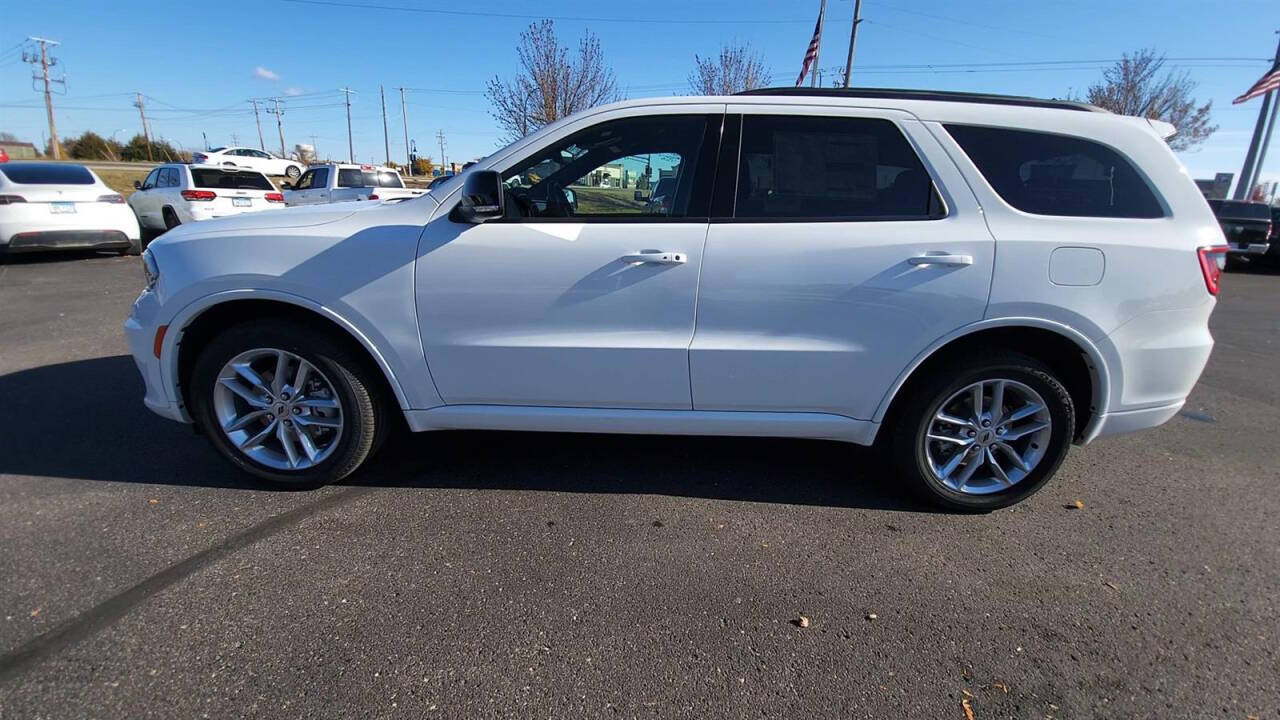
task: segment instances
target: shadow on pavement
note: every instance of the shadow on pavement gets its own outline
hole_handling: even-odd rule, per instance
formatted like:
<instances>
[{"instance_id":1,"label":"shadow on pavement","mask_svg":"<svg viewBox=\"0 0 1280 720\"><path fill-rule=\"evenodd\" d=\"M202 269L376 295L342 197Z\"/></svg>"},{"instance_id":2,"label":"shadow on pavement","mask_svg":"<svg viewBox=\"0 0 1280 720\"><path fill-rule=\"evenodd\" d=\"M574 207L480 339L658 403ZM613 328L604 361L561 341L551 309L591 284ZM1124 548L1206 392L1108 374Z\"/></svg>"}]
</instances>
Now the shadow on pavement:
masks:
<instances>
[{"instance_id":1,"label":"shadow on pavement","mask_svg":"<svg viewBox=\"0 0 1280 720\"><path fill-rule=\"evenodd\" d=\"M372 463L343 484L394 487L534 490L591 493L638 493L748 501L867 508L925 510L894 487L868 450L844 443L774 439L482 432L438 432L398 436ZM0 474L89 479L103 481L262 490L262 486L233 468L188 427L155 416L142 405L143 386L131 358L123 355L44 366L0 376L0 396L5 411L0 416Z\"/></svg>"}]
</instances>

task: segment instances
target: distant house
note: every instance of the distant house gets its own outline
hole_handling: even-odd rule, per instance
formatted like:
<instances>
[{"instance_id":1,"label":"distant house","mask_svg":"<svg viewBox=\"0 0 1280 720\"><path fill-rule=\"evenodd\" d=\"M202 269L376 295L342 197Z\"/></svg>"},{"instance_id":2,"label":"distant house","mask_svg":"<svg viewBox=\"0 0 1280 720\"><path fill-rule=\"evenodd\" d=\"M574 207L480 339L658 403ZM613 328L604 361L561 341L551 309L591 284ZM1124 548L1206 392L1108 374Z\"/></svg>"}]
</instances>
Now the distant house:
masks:
<instances>
[{"instance_id":1,"label":"distant house","mask_svg":"<svg viewBox=\"0 0 1280 720\"><path fill-rule=\"evenodd\" d=\"M39 154L33 144L24 142L18 142L0 141L0 146L8 155L11 160L33 160L38 158Z\"/></svg>"}]
</instances>

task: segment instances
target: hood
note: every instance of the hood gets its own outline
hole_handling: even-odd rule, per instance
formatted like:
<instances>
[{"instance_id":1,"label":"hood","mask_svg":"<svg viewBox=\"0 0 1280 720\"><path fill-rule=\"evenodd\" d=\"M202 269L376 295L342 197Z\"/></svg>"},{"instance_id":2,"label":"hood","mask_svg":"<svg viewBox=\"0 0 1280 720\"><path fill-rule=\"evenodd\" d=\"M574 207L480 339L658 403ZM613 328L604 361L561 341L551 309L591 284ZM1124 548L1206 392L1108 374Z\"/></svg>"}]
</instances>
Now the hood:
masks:
<instances>
[{"instance_id":1,"label":"hood","mask_svg":"<svg viewBox=\"0 0 1280 720\"><path fill-rule=\"evenodd\" d=\"M361 206L354 203L340 203L338 204L284 208L247 213L184 224L168 232L165 236L176 234L186 237L201 235L319 226L342 220L363 209L377 207L377 203L368 203Z\"/></svg>"}]
</instances>

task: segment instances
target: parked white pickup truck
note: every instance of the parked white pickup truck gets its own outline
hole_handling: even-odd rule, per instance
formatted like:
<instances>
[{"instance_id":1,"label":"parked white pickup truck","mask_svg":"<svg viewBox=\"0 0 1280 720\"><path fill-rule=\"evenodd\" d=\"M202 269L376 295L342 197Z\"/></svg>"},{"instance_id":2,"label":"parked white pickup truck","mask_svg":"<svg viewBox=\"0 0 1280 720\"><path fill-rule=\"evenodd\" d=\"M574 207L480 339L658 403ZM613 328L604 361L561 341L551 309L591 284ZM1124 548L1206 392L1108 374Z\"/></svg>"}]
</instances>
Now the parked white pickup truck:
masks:
<instances>
[{"instance_id":1,"label":"parked white pickup truck","mask_svg":"<svg viewBox=\"0 0 1280 720\"><path fill-rule=\"evenodd\" d=\"M293 186L286 183L282 186L286 206L293 206L364 200L385 200L415 197L423 194L426 189L406 188L398 172L391 168L370 165L334 164L310 166Z\"/></svg>"}]
</instances>

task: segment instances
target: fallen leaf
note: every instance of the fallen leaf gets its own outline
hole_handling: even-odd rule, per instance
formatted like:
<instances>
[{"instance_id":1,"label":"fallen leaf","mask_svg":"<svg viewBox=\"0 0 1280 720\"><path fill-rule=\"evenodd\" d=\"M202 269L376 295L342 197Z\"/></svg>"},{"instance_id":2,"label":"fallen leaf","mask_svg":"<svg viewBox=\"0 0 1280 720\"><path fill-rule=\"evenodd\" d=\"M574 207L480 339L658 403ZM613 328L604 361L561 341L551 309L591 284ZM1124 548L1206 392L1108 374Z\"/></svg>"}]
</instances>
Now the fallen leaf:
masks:
<instances>
[{"instance_id":1,"label":"fallen leaf","mask_svg":"<svg viewBox=\"0 0 1280 720\"><path fill-rule=\"evenodd\" d=\"M30 613L30 617L34 618L39 616L40 612L40 608L34 608Z\"/></svg>"},{"instance_id":2,"label":"fallen leaf","mask_svg":"<svg viewBox=\"0 0 1280 720\"><path fill-rule=\"evenodd\" d=\"M659 528L664 527L664 523L659 520L655 520L652 522L652 526L655 527Z\"/></svg>"},{"instance_id":3,"label":"fallen leaf","mask_svg":"<svg viewBox=\"0 0 1280 720\"><path fill-rule=\"evenodd\" d=\"M994 682L996 683L992 683L991 687L1001 689L1005 694L1009 694L1009 690L1008 686L1004 684L999 682Z\"/></svg>"},{"instance_id":4,"label":"fallen leaf","mask_svg":"<svg viewBox=\"0 0 1280 720\"><path fill-rule=\"evenodd\" d=\"M149 500L149 504L158 504L159 500L157 498L153 498Z\"/></svg>"},{"instance_id":5,"label":"fallen leaf","mask_svg":"<svg viewBox=\"0 0 1280 720\"><path fill-rule=\"evenodd\" d=\"M768 548L769 544L766 542L761 542L760 545L761 548Z\"/></svg>"},{"instance_id":6,"label":"fallen leaf","mask_svg":"<svg viewBox=\"0 0 1280 720\"><path fill-rule=\"evenodd\" d=\"M792 621L796 626L802 628L808 628L811 623L810 618L803 615L800 615L797 620Z\"/></svg>"},{"instance_id":7,"label":"fallen leaf","mask_svg":"<svg viewBox=\"0 0 1280 720\"><path fill-rule=\"evenodd\" d=\"M975 720L975 716L974 712L971 707L968 698L962 700L962 706L967 720Z\"/></svg>"},{"instance_id":8,"label":"fallen leaf","mask_svg":"<svg viewBox=\"0 0 1280 720\"><path fill-rule=\"evenodd\" d=\"M876 620L879 616L875 613L869 613L866 615L866 619L870 621Z\"/></svg>"},{"instance_id":9,"label":"fallen leaf","mask_svg":"<svg viewBox=\"0 0 1280 720\"><path fill-rule=\"evenodd\" d=\"M973 698L974 696L971 692L966 689L962 689L962 694L969 698Z\"/></svg>"},{"instance_id":10,"label":"fallen leaf","mask_svg":"<svg viewBox=\"0 0 1280 720\"><path fill-rule=\"evenodd\" d=\"M1065 509L1074 510L1084 509L1084 505L1081 500L1077 499L1072 503L1064 506Z\"/></svg>"}]
</instances>

